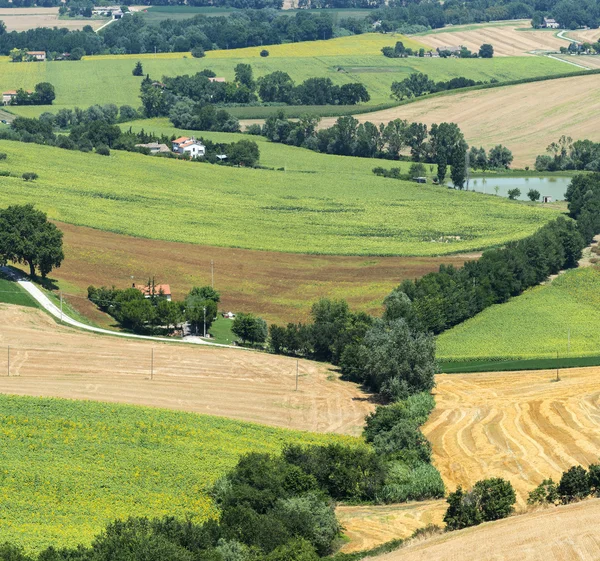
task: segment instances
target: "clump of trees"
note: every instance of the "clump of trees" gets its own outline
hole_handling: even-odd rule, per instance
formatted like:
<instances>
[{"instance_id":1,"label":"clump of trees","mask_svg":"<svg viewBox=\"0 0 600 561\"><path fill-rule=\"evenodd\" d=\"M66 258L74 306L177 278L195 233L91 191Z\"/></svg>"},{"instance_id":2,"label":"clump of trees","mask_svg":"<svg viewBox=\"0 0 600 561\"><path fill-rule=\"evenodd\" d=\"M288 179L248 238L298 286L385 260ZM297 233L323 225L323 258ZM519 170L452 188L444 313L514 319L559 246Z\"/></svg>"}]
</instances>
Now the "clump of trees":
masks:
<instances>
[{"instance_id":1,"label":"clump of trees","mask_svg":"<svg viewBox=\"0 0 600 561\"><path fill-rule=\"evenodd\" d=\"M483 147L477 148L474 145L469 152L469 162L471 167L475 170L480 170L484 172L490 169L509 169L513 159L512 152L506 147L502 145L496 145L487 152Z\"/></svg>"},{"instance_id":2,"label":"clump of trees","mask_svg":"<svg viewBox=\"0 0 600 561\"><path fill-rule=\"evenodd\" d=\"M485 84L487 82L477 81L462 77L453 78L446 82L440 81L436 83L425 74L420 72L414 72L408 77L401 81L392 83L391 90L391 96L399 101L415 97L419 97L427 94Z\"/></svg>"},{"instance_id":3,"label":"clump of trees","mask_svg":"<svg viewBox=\"0 0 600 561\"><path fill-rule=\"evenodd\" d=\"M466 492L459 486L455 492L449 494L447 499L448 507L444 519L447 530L456 530L480 524L484 522L498 520L506 517L513 513L516 500L515 492L510 482L500 478L491 478L476 482L470 491Z\"/></svg>"},{"instance_id":4,"label":"clump of trees","mask_svg":"<svg viewBox=\"0 0 600 561\"><path fill-rule=\"evenodd\" d=\"M527 504L534 505L551 504L555 505L562 504L566 504L582 500L589 497L596 497L600 496L600 464L591 464L587 470L581 466L574 466L563 472L560 480L558 484L554 482L551 478L545 480L537 487L529 493Z\"/></svg>"},{"instance_id":5,"label":"clump of trees","mask_svg":"<svg viewBox=\"0 0 600 561\"><path fill-rule=\"evenodd\" d=\"M231 330L233 334L239 338L242 344L248 344L252 345L261 344L266 341L268 334L268 330L267 323L261 318L249 313L238 313L234 319Z\"/></svg>"},{"instance_id":6,"label":"clump of trees","mask_svg":"<svg viewBox=\"0 0 600 561\"><path fill-rule=\"evenodd\" d=\"M535 163L535 167L536 171L583 170L596 172L600 171L600 144L587 139L574 141L571 137L564 135L555 142L553 142L547 147L546 154L537 156Z\"/></svg>"},{"instance_id":7,"label":"clump of trees","mask_svg":"<svg viewBox=\"0 0 600 561\"><path fill-rule=\"evenodd\" d=\"M10 101L10 105L51 105L56 96L54 87L51 83L43 82L35 85L34 91L30 93L22 89L18 89L16 94Z\"/></svg>"},{"instance_id":8,"label":"clump of trees","mask_svg":"<svg viewBox=\"0 0 600 561\"><path fill-rule=\"evenodd\" d=\"M102 287L97 288L93 286L88 287L88 297L99 309L113 317L122 327L136 333L149 334L170 334L179 329L184 321L189 322L193 331L197 333L203 333L205 320L207 332L217 315L217 305L220 299L219 293L215 291L210 287L194 287L188 294L183 302L168 300L153 279L149 279L147 284L141 288L133 287L126 289L122 289Z\"/></svg>"},{"instance_id":9,"label":"clump of trees","mask_svg":"<svg viewBox=\"0 0 600 561\"><path fill-rule=\"evenodd\" d=\"M45 213L35 209L33 205L14 205L0 211L0 261L4 264L10 261L27 265L32 278L36 276L37 270L44 279L54 268L59 268L64 258L62 238L63 234L53 223L49 222Z\"/></svg>"}]
</instances>

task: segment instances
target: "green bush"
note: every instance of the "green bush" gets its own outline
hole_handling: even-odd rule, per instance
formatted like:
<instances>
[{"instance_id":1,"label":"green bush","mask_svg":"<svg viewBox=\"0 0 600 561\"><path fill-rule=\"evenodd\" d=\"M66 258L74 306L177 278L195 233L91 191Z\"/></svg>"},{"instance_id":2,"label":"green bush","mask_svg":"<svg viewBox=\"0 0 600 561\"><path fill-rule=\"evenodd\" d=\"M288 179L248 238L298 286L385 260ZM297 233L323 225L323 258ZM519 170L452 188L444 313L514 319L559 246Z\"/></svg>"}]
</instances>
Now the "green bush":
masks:
<instances>
[{"instance_id":1,"label":"green bush","mask_svg":"<svg viewBox=\"0 0 600 561\"><path fill-rule=\"evenodd\" d=\"M191 51L192 56L195 58L201 58L205 57L205 53L204 49L200 46L195 46Z\"/></svg>"},{"instance_id":2,"label":"green bush","mask_svg":"<svg viewBox=\"0 0 600 561\"><path fill-rule=\"evenodd\" d=\"M0 152L0 160L6 160L7 158L7 154L5 153Z\"/></svg>"},{"instance_id":3,"label":"green bush","mask_svg":"<svg viewBox=\"0 0 600 561\"><path fill-rule=\"evenodd\" d=\"M551 479L546 479L537 487L529 493L527 503L531 505L556 504L559 499L557 484Z\"/></svg>"},{"instance_id":4,"label":"green bush","mask_svg":"<svg viewBox=\"0 0 600 561\"><path fill-rule=\"evenodd\" d=\"M263 57L268 57L270 53L269 52L267 49L264 49L260 51L260 56Z\"/></svg>"},{"instance_id":5,"label":"green bush","mask_svg":"<svg viewBox=\"0 0 600 561\"><path fill-rule=\"evenodd\" d=\"M582 466L573 466L568 471L564 472L558 486L558 492L561 501L565 504L587 497L590 493L590 484L587 472Z\"/></svg>"},{"instance_id":6,"label":"green bush","mask_svg":"<svg viewBox=\"0 0 600 561\"><path fill-rule=\"evenodd\" d=\"M445 490L443 482L437 469L432 464L422 463L413 467L407 465L401 462L390 462L388 466L388 471L385 484L378 496L379 500L386 503L392 503L403 502L411 500L423 500L443 497Z\"/></svg>"},{"instance_id":7,"label":"green bush","mask_svg":"<svg viewBox=\"0 0 600 561\"><path fill-rule=\"evenodd\" d=\"M97 154L105 156L110 156L110 151L109 147L103 144L99 144L95 149Z\"/></svg>"},{"instance_id":8,"label":"green bush","mask_svg":"<svg viewBox=\"0 0 600 561\"><path fill-rule=\"evenodd\" d=\"M26 172L22 174L22 176L23 180L28 181L33 181L37 179L38 178L38 174L33 172Z\"/></svg>"}]
</instances>

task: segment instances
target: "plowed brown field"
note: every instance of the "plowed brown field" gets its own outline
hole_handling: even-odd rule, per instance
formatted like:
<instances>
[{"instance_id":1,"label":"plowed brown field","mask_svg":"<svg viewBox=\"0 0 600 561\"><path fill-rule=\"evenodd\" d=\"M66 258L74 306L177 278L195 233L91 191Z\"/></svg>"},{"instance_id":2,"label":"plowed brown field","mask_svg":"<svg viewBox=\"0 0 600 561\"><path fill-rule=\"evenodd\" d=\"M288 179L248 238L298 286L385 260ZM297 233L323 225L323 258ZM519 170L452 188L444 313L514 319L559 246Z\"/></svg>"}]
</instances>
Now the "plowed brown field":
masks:
<instances>
[{"instance_id":1,"label":"plowed brown field","mask_svg":"<svg viewBox=\"0 0 600 561\"><path fill-rule=\"evenodd\" d=\"M440 264L462 265L466 259L476 258L477 254L436 257L354 257L292 254L195 245L137 238L57 222L64 235L65 259L60 269L53 271L51 277L58 279L69 303L80 312L102 325L106 325L106 316L87 300L88 285L127 287L132 281L144 283L153 275L158 283L169 283L175 299L183 298L193 285L200 286L211 283L210 261L214 260L215 286L221 293L221 309L256 313L271 322L306 321L313 302L322 297L345 298L352 308L374 313L380 313L383 298L405 278L416 278L438 269Z\"/></svg>"},{"instance_id":2,"label":"plowed brown field","mask_svg":"<svg viewBox=\"0 0 600 561\"><path fill-rule=\"evenodd\" d=\"M299 391L295 391L296 359L243 350L126 340L115 337L93 335L57 325L50 317L38 310L0 304L0 393L60 397L153 406L227 417L286 428L357 435L361 433L365 417L374 407L369 397L354 384L343 382L324 364L299 360ZM154 352L153 380L150 379L152 348ZM6 374L10 356L10 377Z\"/></svg>"},{"instance_id":3,"label":"plowed brown field","mask_svg":"<svg viewBox=\"0 0 600 561\"><path fill-rule=\"evenodd\" d=\"M475 91L429 99L386 110L354 116L361 122L385 123L397 118L426 123L454 122L461 128L469 145L489 147L502 143L514 153L513 167L533 165L536 156L545 153L547 146L564 134L576 139L586 139L600 141L600 77L595 75L560 79ZM331 126L336 119L323 119L320 126Z\"/></svg>"},{"instance_id":4,"label":"plowed brown field","mask_svg":"<svg viewBox=\"0 0 600 561\"><path fill-rule=\"evenodd\" d=\"M600 533L597 529L597 523L600 516L600 498L557 508L551 508L463 530L441 535L419 543L415 543L390 554L374 557L373 561L556 561L595 561L600 559Z\"/></svg>"},{"instance_id":5,"label":"plowed brown field","mask_svg":"<svg viewBox=\"0 0 600 561\"><path fill-rule=\"evenodd\" d=\"M422 431L432 443L434 462L440 471L447 487L452 491L459 485L469 488L478 480L489 477L502 477L511 481L517 492L519 505L523 507L529 492L545 478L552 477L556 481L564 470L579 464L586 466L600 459L600 368L563 369L560 373L560 381L556 382L556 371L539 371L453 375L441 375L436 378L436 407Z\"/></svg>"},{"instance_id":6,"label":"plowed brown field","mask_svg":"<svg viewBox=\"0 0 600 561\"><path fill-rule=\"evenodd\" d=\"M544 50L558 51L561 46L568 46L569 42L556 36L556 31L546 30L532 30L530 20L521 20L508 23L486 25L474 28L470 26L451 28L447 30L434 32L418 37L419 41L434 48L445 46L456 46L463 45L473 52L477 52L483 43L493 44L495 56L520 56L527 55L534 51Z\"/></svg>"}]
</instances>

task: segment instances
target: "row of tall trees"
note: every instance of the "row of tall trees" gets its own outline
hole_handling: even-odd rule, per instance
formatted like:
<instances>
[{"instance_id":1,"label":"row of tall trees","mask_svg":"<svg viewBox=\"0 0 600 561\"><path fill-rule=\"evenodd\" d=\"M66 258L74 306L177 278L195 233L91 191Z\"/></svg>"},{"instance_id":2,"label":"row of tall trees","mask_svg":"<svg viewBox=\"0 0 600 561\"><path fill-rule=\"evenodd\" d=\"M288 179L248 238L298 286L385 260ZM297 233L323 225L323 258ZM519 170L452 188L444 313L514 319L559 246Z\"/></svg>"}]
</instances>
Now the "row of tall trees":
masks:
<instances>
[{"instance_id":1,"label":"row of tall trees","mask_svg":"<svg viewBox=\"0 0 600 561\"><path fill-rule=\"evenodd\" d=\"M570 136L563 135L555 142L553 142L547 147L546 154L537 156L535 163L535 170L540 171L581 170L600 172L600 143L595 142L587 139L574 141Z\"/></svg>"}]
</instances>

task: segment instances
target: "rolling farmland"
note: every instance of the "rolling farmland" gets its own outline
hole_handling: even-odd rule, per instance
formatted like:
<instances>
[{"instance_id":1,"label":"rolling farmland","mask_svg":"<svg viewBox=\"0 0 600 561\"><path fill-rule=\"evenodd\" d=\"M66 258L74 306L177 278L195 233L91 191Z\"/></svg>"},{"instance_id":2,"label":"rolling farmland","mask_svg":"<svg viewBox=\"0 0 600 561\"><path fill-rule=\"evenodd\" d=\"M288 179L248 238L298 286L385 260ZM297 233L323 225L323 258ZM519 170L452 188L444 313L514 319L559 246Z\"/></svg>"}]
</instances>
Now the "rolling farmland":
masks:
<instances>
[{"instance_id":1,"label":"rolling farmland","mask_svg":"<svg viewBox=\"0 0 600 561\"><path fill-rule=\"evenodd\" d=\"M96 19L88 18L69 18L61 19L58 15L58 7L25 7L18 8L0 8L0 20L4 21L7 31L23 31L36 28L46 27L50 28L53 27L66 28L71 30L80 29L87 25L91 25L95 30L110 20L107 18L100 18Z\"/></svg>"},{"instance_id":2,"label":"rolling farmland","mask_svg":"<svg viewBox=\"0 0 600 561\"><path fill-rule=\"evenodd\" d=\"M485 81L495 78L500 81L536 76L549 76L577 70L575 66L546 58L517 57L509 59L432 59L420 58L390 59L383 56L380 51L383 46L393 46L397 40L403 40L407 46L419 46L410 39L398 35L367 34L330 40L269 46L270 57L259 57L260 47L222 51L209 51L204 59L193 59L189 53L174 53L134 55L104 55L86 58L77 62L53 62L30 64L9 62L8 57L0 57L0 89L33 88L36 83L47 81L55 86L57 96L51 111L78 106L84 108L94 104L114 103L118 105L127 104L138 108L141 78L132 76L131 71L136 61L142 61L145 73L156 79L166 75L192 74L206 68L214 70L219 75L233 81L235 66L239 63L251 63L256 78L278 70L286 71L298 83L310 77L330 77L335 84L363 82L372 97L370 103L355 107L357 111L378 105L391 103L390 88L392 82L406 77L414 71L424 72L437 81L460 76ZM10 109L24 116L35 116L49 109L43 106L24 106ZM330 111L336 108L327 106Z\"/></svg>"},{"instance_id":3,"label":"rolling farmland","mask_svg":"<svg viewBox=\"0 0 600 561\"><path fill-rule=\"evenodd\" d=\"M77 152L68 152L54 147L36 146L36 152L23 151L18 142L0 141L0 148L9 155L4 166L17 177L1 177L0 203L34 203L53 219L141 237L231 247L302 253L363 255L442 255L477 250L529 235L557 214L557 210L470 192L463 192L355 173L344 165L347 158L328 156L332 164L327 172L319 173L242 169L151 157L115 151L108 157ZM40 172L35 184L24 183L20 175L30 171Z\"/></svg>"},{"instance_id":4,"label":"rolling farmland","mask_svg":"<svg viewBox=\"0 0 600 561\"><path fill-rule=\"evenodd\" d=\"M253 451L278 453L285 443L329 442L343 439L339 437L288 431L211 417L155 409L98 403L10 396L0 396L3 449L3 463L0 481L0 507L3 513L0 526L3 539L23 546L30 551L38 551L51 544L61 547L87 543L111 520L133 516L160 517L164 515L189 516L199 522L216 515L216 510L207 494L211 485L234 465L241 454ZM353 443L354 439L343 437L346 442Z\"/></svg>"},{"instance_id":5,"label":"rolling farmland","mask_svg":"<svg viewBox=\"0 0 600 561\"><path fill-rule=\"evenodd\" d=\"M575 356L600 355L600 270L595 267L587 267L564 273L550 283L533 288L503 304L492 306L474 317L438 336L437 356L440 361L462 361L475 360L498 361L515 359L544 358Z\"/></svg>"},{"instance_id":6,"label":"rolling farmland","mask_svg":"<svg viewBox=\"0 0 600 561\"><path fill-rule=\"evenodd\" d=\"M484 560L509 561L517 559L521 561L594 561L600 557L600 541L595 527L600 511L600 498L575 504L542 510L475 527L440 535L425 541L416 541L410 545L390 554L374 557L374 561L480 561Z\"/></svg>"},{"instance_id":7,"label":"rolling farmland","mask_svg":"<svg viewBox=\"0 0 600 561\"><path fill-rule=\"evenodd\" d=\"M600 76L591 75L467 92L433 98L386 110L356 116L359 121L384 122L397 118L426 123L453 122L460 127L470 145L483 146L488 149L499 143L509 147L515 158L512 167L532 166L537 155L544 154L547 146L564 134L576 139L586 139L600 141L599 122L598 118L600 105ZM323 119L320 125L329 127L335 119ZM542 97L545 101L540 103Z\"/></svg>"},{"instance_id":8,"label":"rolling farmland","mask_svg":"<svg viewBox=\"0 0 600 561\"><path fill-rule=\"evenodd\" d=\"M414 37L432 48L463 45L473 52L478 52L480 46L485 43L492 44L494 48L494 56L509 57L530 55L533 51L558 51L561 46L567 47L570 42L557 36L557 30L541 29L537 30L531 29L531 20L514 20L475 25L453 26L431 31Z\"/></svg>"}]
</instances>

